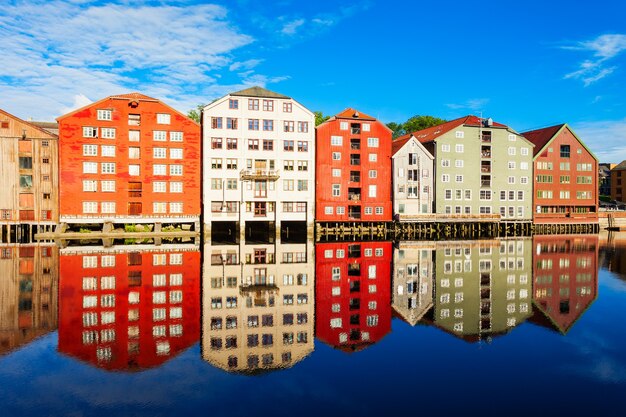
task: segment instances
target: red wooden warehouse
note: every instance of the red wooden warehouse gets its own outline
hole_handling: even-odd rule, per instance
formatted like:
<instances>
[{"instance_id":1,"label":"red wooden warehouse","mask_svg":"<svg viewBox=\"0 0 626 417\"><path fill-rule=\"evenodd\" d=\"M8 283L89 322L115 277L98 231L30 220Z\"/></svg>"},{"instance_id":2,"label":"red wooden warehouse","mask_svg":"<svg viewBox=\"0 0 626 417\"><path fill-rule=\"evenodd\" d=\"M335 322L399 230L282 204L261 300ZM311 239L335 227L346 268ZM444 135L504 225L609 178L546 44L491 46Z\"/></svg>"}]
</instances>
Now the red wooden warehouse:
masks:
<instances>
[{"instance_id":1,"label":"red wooden warehouse","mask_svg":"<svg viewBox=\"0 0 626 417\"><path fill-rule=\"evenodd\" d=\"M177 223L188 222L199 226L201 187L201 152L200 129L198 124L159 100L137 93L108 97L58 118L59 125L60 207L60 221L66 223L99 223L108 222L126 224L157 222Z\"/></svg>"},{"instance_id":2,"label":"red wooden warehouse","mask_svg":"<svg viewBox=\"0 0 626 417\"><path fill-rule=\"evenodd\" d=\"M321 243L316 245L316 316L316 337L331 346L348 352L360 350L380 341L391 329L391 315L390 270L392 255L392 242L347 242L345 243Z\"/></svg>"},{"instance_id":3,"label":"red wooden warehouse","mask_svg":"<svg viewBox=\"0 0 626 417\"><path fill-rule=\"evenodd\" d=\"M566 123L550 127L527 132L521 134L535 145L533 161L534 165L534 186L533 201L534 223L594 223L598 221L598 160L570 128Z\"/></svg>"},{"instance_id":4,"label":"red wooden warehouse","mask_svg":"<svg viewBox=\"0 0 626 417\"><path fill-rule=\"evenodd\" d=\"M112 370L133 370L158 366L198 341L200 333L200 251L131 251L124 253L87 250L60 256L59 317L59 351L102 368Z\"/></svg>"},{"instance_id":5,"label":"red wooden warehouse","mask_svg":"<svg viewBox=\"0 0 626 417\"><path fill-rule=\"evenodd\" d=\"M391 184L391 153L392 131L381 122L352 108L348 108L320 125L316 129L316 219L321 222L332 221L390 221L392 217Z\"/></svg>"}]
</instances>

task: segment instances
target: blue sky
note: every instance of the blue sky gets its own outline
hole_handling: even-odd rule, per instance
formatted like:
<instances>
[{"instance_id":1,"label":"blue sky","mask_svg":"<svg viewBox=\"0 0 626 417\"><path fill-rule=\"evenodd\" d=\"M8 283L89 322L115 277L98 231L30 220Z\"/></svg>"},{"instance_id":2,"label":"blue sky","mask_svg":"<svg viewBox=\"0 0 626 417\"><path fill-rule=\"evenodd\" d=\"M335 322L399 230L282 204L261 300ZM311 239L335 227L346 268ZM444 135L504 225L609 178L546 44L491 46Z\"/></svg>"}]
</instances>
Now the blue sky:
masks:
<instances>
[{"instance_id":1,"label":"blue sky","mask_svg":"<svg viewBox=\"0 0 626 417\"><path fill-rule=\"evenodd\" d=\"M72 109L109 95L136 90L160 98L182 111L247 86L258 85L292 96L309 108L333 115L350 105L385 121L403 121L414 114L429 114L449 119L471 113L487 115L520 131L568 122L602 161L618 162L626 158L626 6L624 1L599 1L578 4L564 1L486 2L367 0L302 2L293 0L265 1L237 0L210 3L189 1L161 2L140 0L111 2L75 0L6 1L0 11L0 50L4 59L0 69L0 107L22 118L52 119Z\"/></svg>"}]
</instances>

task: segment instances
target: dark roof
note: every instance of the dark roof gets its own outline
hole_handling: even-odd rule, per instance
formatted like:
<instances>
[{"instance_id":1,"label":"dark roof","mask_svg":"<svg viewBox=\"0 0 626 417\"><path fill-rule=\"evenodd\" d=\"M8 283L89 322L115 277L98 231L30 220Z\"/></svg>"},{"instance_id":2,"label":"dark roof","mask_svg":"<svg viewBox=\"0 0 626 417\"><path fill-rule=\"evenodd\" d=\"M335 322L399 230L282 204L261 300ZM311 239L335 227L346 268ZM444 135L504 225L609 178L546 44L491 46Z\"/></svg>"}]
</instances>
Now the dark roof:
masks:
<instances>
[{"instance_id":1,"label":"dark roof","mask_svg":"<svg viewBox=\"0 0 626 417\"><path fill-rule=\"evenodd\" d=\"M243 96L254 97L267 98L286 99L290 99L290 97L274 92L258 86L254 86L249 88L232 93L229 94L232 96Z\"/></svg>"},{"instance_id":2,"label":"dark roof","mask_svg":"<svg viewBox=\"0 0 626 417\"><path fill-rule=\"evenodd\" d=\"M462 126L477 126L475 127L483 126L483 122L487 120L473 115L469 115L431 127L402 136L396 139L396 141L404 140L409 138L412 134L416 139L423 144L431 142L437 138L457 127ZM503 124L495 122L488 126L484 127L489 128L507 128L507 126Z\"/></svg>"},{"instance_id":3,"label":"dark roof","mask_svg":"<svg viewBox=\"0 0 626 417\"><path fill-rule=\"evenodd\" d=\"M541 152L546 145L561 129L565 124L557 125L525 132L520 135L524 136L528 140L535 145L534 150L534 156Z\"/></svg>"},{"instance_id":4,"label":"dark roof","mask_svg":"<svg viewBox=\"0 0 626 417\"><path fill-rule=\"evenodd\" d=\"M392 141L392 156L396 154L413 136L411 135L405 135Z\"/></svg>"}]
</instances>

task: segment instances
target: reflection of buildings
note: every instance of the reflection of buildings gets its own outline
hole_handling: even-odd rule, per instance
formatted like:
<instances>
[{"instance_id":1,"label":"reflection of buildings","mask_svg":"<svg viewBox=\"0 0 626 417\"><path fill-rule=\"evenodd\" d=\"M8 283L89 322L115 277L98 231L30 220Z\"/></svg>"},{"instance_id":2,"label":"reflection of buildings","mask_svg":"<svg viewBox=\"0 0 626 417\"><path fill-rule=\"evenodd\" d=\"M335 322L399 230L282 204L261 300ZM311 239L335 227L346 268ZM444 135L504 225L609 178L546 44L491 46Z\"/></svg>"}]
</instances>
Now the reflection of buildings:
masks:
<instances>
[{"instance_id":1,"label":"reflection of buildings","mask_svg":"<svg viewBox=\"0 0 626 417\"><path fill-rule=\"evenodd\" d=\"M226 371L253 373L290 367L310 354L314 348L314 311L315 305L313 247L312 243L300 244L277 244L205 246L203 274L202 355L206 361Z\"/></svg>"},{"instance_id":2,"label":"reflection of buildings","mask_svg":"<svg viewBox=\"0 0 626 417\"><path fill-rule=\"evenodd\" d=\"M7 352L57 328L57 309L58 271L57 267L58 249L53 246L38 246L33 245L23 246L0 246L0 355Z\"/></svg>"},{"instance_id":3,"label":"reflection of buildings","mask_svg":"<svg viewBox=\"0 0 626 417\"><path fill-rule=\"evenodd\" d=\"M170 250L155 246L147 248L117 249L70 248L60 256L59 327L59 351L106 369L117 369L121 370L154 367L166 361L199 340L199 287L200 253L197 247Z\"/></svg>"},{"instance_id":4,"label":"reflection of buildings","mask_svg":"<svg viewBox=\"0 0 626 417\"><path fill-rule=\"evenodd\" d=\"M319 339L332 346L347 351L359 350L381 340L391 330L390 287L390 270L392 255L392 242L345 242L343 243L322 243L316 245L316 335Z\"/></svg>"},{"instance_id":5,"label":"reflection of buildings","mask_svg":"<svg viewBox=\"0 0 626 417\"><path fill-rule=\"evenodd\" d=\"M434 314L433 319L435 325L468 341L477 341L484 337L505 333L531 316L531 239L512 239L510 240L486 240L467 242L437 242Z\"/></svg>"},{"instance_id":6,"label":"reflection of buildings","mask_svg":"<svg viewBox=\"0 0 626 417\"><path fill-rule=\"evenodd\" d=\"M532 321L547 327L553 327L562 333L567 333L575 322L593 302L597 298L598 275L598 235L576 236L549 236L533 236L534 259L533 274L534 285L533 302L537 310Z\"/></svg>"},{"instance_id":7,"label":"reflection of buildings","mask_svg":"<svg viewBox=\"0 0 626 417\"><path fill-rule=\"evenodd\" d=\"M394 251L394 266L391 297L393 310L405 321L411 325L415 325L433 305L433 287L435 242L400 242L398 249Z\"/></svg>"},{"instance_id":8,"label":"reflection of buildings","mask_svg":"<svg viewBox=\"0 0 626 417\"><path fill-rule=\"evenodd\" d=\"M610 232L608 233L599 235L599 267L602 267L616 274L620 279L626 279L626 233L622 232Z\"/></svg>"}]
</instances>

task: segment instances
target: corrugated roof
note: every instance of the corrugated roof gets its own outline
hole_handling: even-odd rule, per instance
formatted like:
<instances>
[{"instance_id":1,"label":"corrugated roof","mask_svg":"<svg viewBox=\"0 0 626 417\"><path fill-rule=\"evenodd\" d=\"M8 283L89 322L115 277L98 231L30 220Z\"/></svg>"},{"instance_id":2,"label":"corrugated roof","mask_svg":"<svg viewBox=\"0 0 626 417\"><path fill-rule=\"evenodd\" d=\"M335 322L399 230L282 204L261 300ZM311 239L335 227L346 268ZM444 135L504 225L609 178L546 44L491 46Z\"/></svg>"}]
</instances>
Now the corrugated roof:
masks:
<instances>
[{"instance_id":1,"label":"corrugated roof","mask_svg":"<svg viewBox=\"0 0 626 417\"><path fill-rule=\"evenodd\" d=\"M488 120L472 115L468 115L463 117L438 125L408 134L397 138L396 141L408 139L413 136L423 144L431 142L440 136L460 126L483 126L483 121ZM485 126L485 128L507 128L507 126L503 124L494 122L489 126Z\"/></svg>"},{"instance_id":2,"label":"corrugated roof","mask_svg":"<svg viewBox=\"0 0 626 417\"><path fill-rule=\"evenodd\" d=\"M559 131L565 124L561 124L553 126L521 133L525 138L535 145L534 150L534 156L541 152L546 145Z\"/></svg>"},{"instance_id":3,"label":"corrugated roof","mask_svg":"<svg viewBox=\"0 0 626 417\"><path fill-rule=\"evenodd\" d=\"M258 86L254 86L249 88L232 93L229 94L232 96L243 96L254 97L267 98L286 99L290 99L290 97L274 92Z\"/></svg>"}]
</instances>

